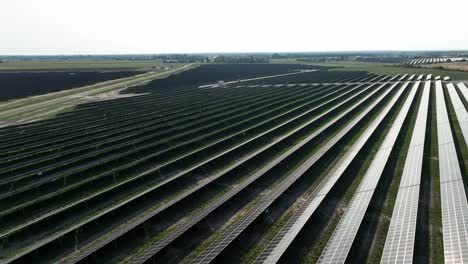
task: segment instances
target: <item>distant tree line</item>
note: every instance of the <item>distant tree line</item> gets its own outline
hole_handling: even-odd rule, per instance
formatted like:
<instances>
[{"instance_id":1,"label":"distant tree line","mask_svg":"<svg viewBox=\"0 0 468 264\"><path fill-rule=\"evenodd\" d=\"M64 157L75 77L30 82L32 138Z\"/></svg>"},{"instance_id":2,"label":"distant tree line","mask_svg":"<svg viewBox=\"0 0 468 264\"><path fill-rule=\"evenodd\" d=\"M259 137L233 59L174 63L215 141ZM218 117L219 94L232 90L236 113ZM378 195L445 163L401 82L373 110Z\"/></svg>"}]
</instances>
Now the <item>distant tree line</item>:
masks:
<instances>
[{"instance_id":1,"label":"distant tree line","mask_svg":"<svg viewBox=\"0 0 468 264\"><path fill-rule=\"evenodd\" d=\"M170 55L160 55L152 56L152 59L161 59L164 61L176 61L182 63L189 63L206 61L207 60L207 56L197 55L177 54L172 54Z\"/></svg>"},{"instance_id":2,"label":"distant tree line","mask_svg":"<svg viewBox=\"0 0 468 264\"><path fill-rule=\"evenodd\" d=\"M217 56L214 60L215 63L269 63L269 58L265 57L253 56Z\"/></svg>"}]
</instances>

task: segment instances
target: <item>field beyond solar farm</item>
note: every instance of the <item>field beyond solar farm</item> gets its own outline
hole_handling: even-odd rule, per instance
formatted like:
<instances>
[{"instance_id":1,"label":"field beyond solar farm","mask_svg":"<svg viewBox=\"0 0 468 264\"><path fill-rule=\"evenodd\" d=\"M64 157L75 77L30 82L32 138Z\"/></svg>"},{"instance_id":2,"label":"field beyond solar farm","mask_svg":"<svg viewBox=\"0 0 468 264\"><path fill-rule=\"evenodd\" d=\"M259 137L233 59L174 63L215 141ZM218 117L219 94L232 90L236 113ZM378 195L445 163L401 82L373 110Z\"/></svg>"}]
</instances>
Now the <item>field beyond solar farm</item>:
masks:
<instances>
[{"instance_id":1,"label":"field beyond solar farm","mask_svg":"<svg viewBox=\"0 0 468 264\"><path fill-rule=\"evenodd\" d=\"M436 76L438 75L443 76L450 76L452 80L464 81L468 81L468 71L466 67L466 62L455 63L437 64L415 65L414 66L391 63L367 62L355 61L344 61L322 62L303 62L296 59L272 59L271 63L294 63L292 64L301 63L307 65L313 65L325 67L332 67L331 71L364 71L376 74L386 74L390 75L405 74L422 74L426 75L430 74Z\"/></svg>"},{"instance_id":2,"label":"field beyond solar farm","mask_svg":"<svg viewBox=\"0 0 468 264\"><path fill-rule=\"evenodd\" d=\"M24 94L9 94L0 106L0 194L0 263L444 263L468 263L468 80L468 73L406 67L317 64L300 64L283 60L281 64L181 64L162 72L121 72L114 75L91 75L92 82L81 82L61 73L54 77L61 82L56 91L44 89L27 98L20 99ZM68 77L83 87L74 89L61 83ZM30 86L25 84L24 93L30 95Z\"/></svg>"}]
</instances>

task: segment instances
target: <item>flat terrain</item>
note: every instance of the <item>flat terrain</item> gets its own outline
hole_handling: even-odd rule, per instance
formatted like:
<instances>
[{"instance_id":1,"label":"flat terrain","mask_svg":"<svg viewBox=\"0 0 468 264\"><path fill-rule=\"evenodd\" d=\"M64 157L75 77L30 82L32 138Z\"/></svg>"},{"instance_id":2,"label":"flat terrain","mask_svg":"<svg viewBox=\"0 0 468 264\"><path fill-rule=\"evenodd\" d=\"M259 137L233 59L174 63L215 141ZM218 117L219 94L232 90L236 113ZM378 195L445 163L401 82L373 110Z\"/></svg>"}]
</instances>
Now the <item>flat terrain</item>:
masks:
<instances>
[{"instance_id":1,"label":"flat terrain","mask_svg":"<svg viewBox=\"0 0 468 264\"><path fill-rule=\"evenodd\" d=\"M140 74L132 73L130 77L107 81L91 85L63 91L49 93L42 95L12 100L0 103L0 127L14 125L36 121L52 117L60 113L73 109L76 105L92 101L99 101L129 96L129 94L125 95L119 95L120 91L136 85L140 85L159 78L164 78L172 74L181 72L197 66L192 64L188 64L171 70L144 73ZM15 96L25 95L17 90L12 94ZM4 87L14 86L16 82L10 82L9 86ZM49 83L56 81L48 79ZM36 85L48 85L38 83ZM55 85L54 83L49 85ZM31 92L36 93L36 91Z\"/></svg>"},{"instance_id":2,"label":"flat terrain","mask_svg":"<svg viewBox=\"0 0 468 264\"><path fill-rule=\"evenodd\" d=\"M403 74L422 74L426 75L431 74L435 76L450 76L454 80L468 80L468 72L465 71L466 67L452 68L440 69L437 67L441 64L426 65L429 67L422 66L424 67L417 67L403 66L399 64L364 62L352 62L348 61L334 62L301 62L294 59L279 59L271 61L275 63L305 63L303 64L331 67L336 67L331 71L365 71L377 74L386 74L390 75Z\"/></svg>"},{"instance_id":3,"label":"flat terrain","mask_svg":"<svg viewBox=\"0 0 468 264\"><path fill-rule=\"evenodd\" d=\"M468 72L468 62L454 62L450 63L441 63L425 65L418 65L418 67L426 68L431 69L445 69L453 71L461 71Z\"/></svg>"},{"instance_id":4,"label":"flat terrain","mask_svg":"<svg viewBox=\"0 0 468 264\"><path fill-rule=\"evenodd\" d=\"M159 69L167 67L173 68L183 66L183 63L165 63L161 60L64 60L62 61L29 61L7 62L0 63L0 71L59 71L82 70L138 70Z\"/></svg>"},{"instance_id":5,"label":"flat terrain","mask_svg":"<svg viewBox=\"0 0 468 264\"><path fill-rule=\"evenodd\" d=\"M66 90L93 84L101 82L124 78L144 73L143 71L117 71L111 72L82 71L78 72L12 72L10 73L0 72L0 102L13 99L26 97L44 94Z\"/></svg>"},{"instance_id":6,"label":"flat terrain","mask_svg":"<svg viewBox=\"0 0 468 264\"><path fill-rule=\"evenodd\" d=\"M0 106L0 114L9 120L28 119L71 102L77 103L71 108L48 119L0 127L0 263L330 263L398 263L402 260L415 263L451 263L468 262L468 210L467 193L468 149L466 143L467 106L466 85L435 80L435 75L394 74L378 74L360 70L339 70L301 64L207 64L192 68L188 66L165 76L147 74L120 82L80 88L79 94L64 91L45 98L40 96L23 99Z\"/></svg>"}]
</instances>

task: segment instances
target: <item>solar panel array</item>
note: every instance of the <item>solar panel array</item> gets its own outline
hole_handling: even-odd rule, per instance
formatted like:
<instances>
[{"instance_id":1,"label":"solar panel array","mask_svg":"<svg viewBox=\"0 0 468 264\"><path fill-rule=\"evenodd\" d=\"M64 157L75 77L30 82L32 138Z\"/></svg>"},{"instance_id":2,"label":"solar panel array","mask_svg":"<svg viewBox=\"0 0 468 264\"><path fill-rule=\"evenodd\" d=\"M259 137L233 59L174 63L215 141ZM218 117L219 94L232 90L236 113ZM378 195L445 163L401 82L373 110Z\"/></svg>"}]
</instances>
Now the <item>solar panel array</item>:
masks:
<instances>
[{"instance_id":1,"label":"solar panel array","mask_svg":"<svg viewBox=\"0 0 468 264\"><path fill-rule=\"evenodd\" d=\"M447 58L430 58L414 59L406 61L405 60L402 64L412 65L427 64L441 63L454 62L459 62L468 60L467 58L463 57L451 57Z\"/></svg>"},{"instance_id":2,"label":"solar panel array","mask_svg":"<svg viewBox=\"0 0 468 264\"><path fill-rule=\"evenodd\" d=\"M186 197L190 194L198 190L204 186L195 186L195 188L188 189L187 191L177 197L173 202L164 204L164 206L156 208L155 211L146 211L144 216L141 215L123 225L119 228L107 233L103 238L92 241L87 245L74 252L70 255L64 258L66 263L73 263L89 254L113 240L117 238L144 221ZM197 216L190 218L188 222L184 223L184 227L187 227L187 229L178 229L178 232L172 234L174 236L169 237L149 248L144 255L145 256L135 258L135 262L142 259L146 256L150 257L153 251L156 252L167 244L181 234L191 226L195 224L204 217L203 214L198 214ZM285 138L304 127L325 114L332 110L329 110L313 119L313 120L301 126L292 132L285 135L277 140L275 141L277 142ZM363 88L359 85L355 87L352 86L344 87L349 89L348 91L341 94L334 99L321 104L314 109L316 109L339 97L344 95L357 88ZM375 85L370 85L337 105L341 105L347 102L361 93L371 88ZM217 206L212 206L202 212L207 214L214 210ZM240 187L229 193L231 196L242 189ZM223 203L223 198L216 201L218 206ZM242 165L241 159L233 165ZM298 116L302 116L308 113L306 111ZM338 89L331 94L341 91ZM211 181L204 181L205 185ZM220 176L224 173L219 172L221 173L216 174ZM213 180L219 176L215 176L214 175ZM283 156L289 155L287 152ZM178 173L183 175L183 171ZM266 149L266 148L258 150L260 151Z\"/></svg>"},{"instance_id":3,"label":"solar panel array","mask_svg":"<svg viewBox=\"0 0 468 264\"><path fill-rule=\"evenodd\" d=\"M420 230L429 239L439 238L439 223L442 228L445 263L468 263L468 207L466 195L466 147L468 128L468 89L464 83L455 84L443 76L406 73L390 76L361 73L324 71L316 73L281 76L276 80L252 80L244 84L227 82L223 85L197 85L137 98L126 98L121 102L108 101L103 109L104 116L124 106L127 111L144 105L144 110L121 114L123 123L112 120L103 121L93 113L103 107L97 102L78 110L79 125L69 119L75 115L69 112L49 123L25 125L11 130L0 129L0 175L0 263L87 263L92 262L156 263L180 262L205 263L229 261L264 263L289 262L291 256L302 262L343 263L358 259L363 262L380 258L381 263L409 263L420 258L414 252L421 245L416 235ZM441 222L427 228L418 229L417 223L432 222L439 212L425 211L427 201L441 201ZM439 181L432 167L438 163L441 193L426 189L423 180ZM383 175L385 168L394 173L402 170L400 181ZM424 149L429 139L438 141L438 160L435 148ZM383 210L374 207L373 199L387 202ZM420 252L426 257L442 257L441 252ZM432 127L426 127L430 118L438 118ZM362 236L369 240L363 245L356 238ZM391 218L387 215L395 197ZM437 117L428 114L434 106ZM368 220L373 228L364 229ZM412 128L405 136L407 123ZM405 145L397 146L403 136ZM424 63L438 62L427 58ZM430 164L423 164L423 156ZM79 124L86 126L84 133Z\"/></svg>"},{"instance_id":4,"label":"solar panel array","mask_svg":"<svg viewBox=\"0 0 468 264\"><path fill-rule=\"evenodd\" d=\"M415 83L410 92L390 129L387 133L375 156L365 174L349 205L333 233L319 260L319 263L343 263L346 259L371 200L394 145L402 127L415 96L419 83Z\"/></svg>"},{"instance_id":5,"label":"solar panel array","mask_svg":"<svg viewBox=\"0 0 468 264\"><path fill-rule=\"evenodd\" d=\"M86 160L86 156L82 157L83 162L75 156L70 157L75 161L78 160L78 164L87 166L63 166L70 164L69 160L63 160L61 154L64 152L50 154L46 152L46 157L39 155L34 156L34 159L23 161L22 165L32 163L37 167L44 166L44 160L48 162L53 161L55 171L62 172L57 168L65 168L67 174L75 173L74 169L93 168L95 162L99 167L103 161L113 160L111 158L123 156L127 158L125 162L120 162L117 167L112 168L111 172L105 171L104 173L98 174L93 172L88 175L75 178L73 184L69 184L70 176L62 183L59 179L65 174L59 173L52 174L56 179L51 179L52 173L34 174L31 181L27 182L22 182L19 185L11 184L11 190L2 189L0 193L2 201L2 224L0 234L4 242L0 251L0 262L9 262L20 259L24 262L25 259L45 252L47 246L59 244L56 251L67 255L71 252L77 257L68 260L74 262L96 251L103 252L103 250L99 250L102 246L119 239L125 243L125 238L120 239L120 235L124 234L127 231L132 232L142 226L146 220L154 220L154 216L165 209L166 205L170 204L179 205L182 195L177 194L161 202L152 200L152 206L146 207L143 211L141 207L148 206L141 201L147 201L147 197L153 194L160 194L160 187L170 185L171 182L181 178L180 167L176 168L177 171L164 171L163 175L159 174L159 168L174 161L175 164L182 156L198 155L200 159L194 160L184 164L184 168L185 174L206 164L216 164L216 160L237 149L237 147L260 133L250 134L241 140L235 140L234 144L224 144L222 143L229 142L228 138L234 138L232 133L227 133L221 134L220 131L229 132L233 130L223 130L241 124L237 121L245 122L250 125L242 127L241 136L248 129L256 127L260 124L266 124L262 121L276 121L276 117L289 108L279 108L280 112L272 112L264 106L275 106L270 109L276 109L286 102L289 107L297 106L299 101L304 106L309 105L308 98L314 98L310 95L326 92L330 93L336 88L344 87L343 84L353 79L363 81L371 80L375 79L376 75L364 74L368 76L364 77L362 73L360 78L356 78L357 74L353 74L348 78L343 78L346 74L332 74L331 78L321 78L331 82L341 80L343 83L338 84L338 87L333 86L324 87L315 83L313 88L310 84L301 85L300 89L296 86L289 89L273 89L274 85L266 85L265 89L248 89L245 87L230 87L220 90L213 89L208 92L200 89L185 91L172 91L168 92L168 98L179 98L185 101L176 100L180 105L173 106L175 101L164 104L161 108L169 111L169 118L161 113L166 113L159 109L159 104L152 103L154 98L148 98L146 97L125 99L123 104L128 102L137 104L142 103L150 104L144 109L153 114L156 112L156 119L145 116L131 121L125 120L129 123L139 125L130 129L126 126L122 125L122 129L127 129L131 132L124 136L134 136L130 142L124 142L132 147L129 151L125 152L128 149L117 149L121 152L115 152L114 145L101 149L101 146L91 149L92 153L107 154L111 146L114 151L110 156L105 156L108 160L100 159L95 161L93 156ZM18 129L21 133L9 132L2 135L3 140L5 134L15 139L15 145L24 144L24 146L18 147L12 147L10 142L2 141L2 147L8 147L8 154L18 152L19 155L14 157L19 159L27 155L26 151L35 147L30 144L26 144L17 138L30 141L35 145L41 144L47 141L57 141L68 147L68 143L62 138L50 136L48 125L54 126L56 124L52 122L46 122L44 128L39 125L31 124L32 130L42 132L43 134L32 133L29 130L29 124ZM191 148L187 148L182 152L175 153L174 151L168 155L165 160L156 157L155 151L137 152L142 148L154 147L155 144L160 144L163 142L162 150L173 149L184 144L193 143L203 143L198 145L192 144ZM81 232L78 240L75 240L73 247L68 247L70 244L62 243L63 239L69 238L71 233L73 235L75 230L89 230L97 226L100 221L108 223L104 225L99 225L99 229L85 234ZM3 203L7 198L14 196L27 189L20 189L28 185L28 190L31 197L26 201L9 199L15 204ZM111 135L106 134L106 140L112 142L128 138L122 136L123 132L108 129L104 131L107 132L111 131ZM5 216L10 212L18 212L16 216L20 214L27 216L12 222L5 223ZM111 182L100 181L105 184L97 186L89 183L95 182L98 176L103 178L114 171ZM122 170L139 165L150 165L135 173L126 170L124 175L116 173L119 169ZM205 153L200 151L217 142L223 145L221 149L217 149L217 152ZM87 141L89 135L89 142L96 138L91 137L88 130L82 133L78 128L79 134L84 137L77 138L80 144ZM4 183L10 179L13 183L13 178L20 178L24 176L11 173L8 177L2 177L2 187L10 187ZM208 97L203 108L199 107L200 101L189 96L195 94L203 94L203 98ZM59 126L59 132L63 132L65 137L69 137L76 136L76 133L69 136L71 126ZM283 118L282 122L295 116L300 115L302 111L308 109L304 107L299 111L295 110L294 115L288 115ZM106 204L100 204L92 203L89 201L95 201L101 198L113 198ZM115 212L124 213L125 217L111 217L111 221L101 220L112 214L119 214ZM148 139L149 138L153 140L147 144L134 145L130 145L138 140ZM235 109L234 105L228 104L234 100L238 100L240 103L237 108L238 112L234 114L230 109ZM169 128L173 133L165 137L161 136L166 130L155 130L160 127L165 128ZM98 127L90 126L90 128L102 133L100 125L103 123L101 116L98 121ZM239 117L240 112L252 114L250 116L244 115L249 119L235 119L236 121L230 119ZM40 185L46 186L48 189L44 192L34 192L35 188ZM42 225L47 227L35 232L28 232L30 227L36 227ZM68 195L69 200L66 203L58 204L65 199L51 199L59 195L62 197ZM72 217L76 211L82 209L86 210L86 214L79 215L83 217ZM60 218L59 224L53 224L45 225L48 220ZM215 133L220 133L218 138L211 137L209 142L202 140L208 135L212 136ZM126 191L127 195L119 197L105 195L110 194L115 194L117 190L120 191L119 195ZM119 102L109 102L109 109L115 110L113 106L120 106ZM193 135L188 136L188 132L195 130L206 132ZM180 111L189 107L196 108L195 112ZM220 104L216 97L209 97L216 94L219 95L224 103ZM3 155L1 162L9 161L11 157ZM82 191L81 194L70 197L74 190ZM221 112L225 115L224 120L216 120ZM148 180L145 185L140 187L137 183L141 183L151 178L151 185ZM196 182L195 188L189 188L192 190L202 185L204 181ZM182 113L189 118L176 118L178 113ZM256 112L250 111L260 106L263 112ZM28 205L30 210L33 206L35 211L27 210L21 210L21 206L27 208ZM76 152L76 149L69 148L64 151L68 154L72 151ZM186 137L182 140L178 142L172 140L182 136ZM134 210L123 212L125 208L131 206ZM57 118L58 124L62 120L68 121L68 118ZM91 116L95 117L94 108L90 108ZM45 159L45 158L58 158L58 161ZM257 118L255 122L250 121L253 116ZM207 131L207 125L215 129ZM95 121L92 117L90 124L94 125ZM49 182L55 183L59 183L60 186L55 186ZM143 123L147 119L154 123ZM144 127L143 131L135 129L139 127ZM115 139L112 136L116 133L119 138ZM373 83L370 87L374 88L378 85ZM60 128L67 127L66 131L61 131ZM308 119L300 118L301 123ZM5 171L5 167L1 166L0 170ZM228 93L237 91L237 95ZM207 118L213 122L201 123L207 121ZM43 146L50 152L49 146ZM88 187L78 189L81 185ZM35 142L36 138L43 140ZM135 135L134 131L142 134ZM73 113L66 117L73 117ZM177 95L178 96L172 96L171 92ZM261 94L266 97L257 97ZM268 119L259 119L260 116ZM132 154L131 159L126 157ZM160 137L155 138L154 133ZM121 122L115 121L120 126ZM26 242L23 237L28 237ZM269 97L269 101L263 99ZM108 111L107 107L102 111ZM41 202L48 198L47 202ZM18 199L24 197L16 196ZM185 107L188 101L189 106ZM136 106L131 109L138 109ZM331 105L336 105L336 101ZM245 105L249 109L247 112ZM230 112L232 116L227 116ZM174 130L178 131L174 135ZM120 143L117 147L122 147ZM90 155L86 151L85 155ZM85 161L91 161L85 164ZM80 120L87 124L86 121ZM43 179L51 180L50 182ZM182 124L182 128L178 126ZM40 151L44 151L42 147ZM66 158L70 158L69 154ZM219 161L217 165L221 165ZM15 168L13 165L9 167ZM220 106L221 108L214 108ZM130 154L126 156L123 154Z\"/></svg>"},{"instance_id":6,"label":"solar panel array","mask_svg":"<svg viewBox=\"0 0 468 264\"><path fill-rule=\"evenodd\" d=\"M462 176L453 137L442 85L441 81L436 81L436 95L437 127L438 143L440 184L441 194L442 223L444 251L444 258L446 263L468 263L468 205L463 183Z\"/></svg>"},{"instance_id":7,"label":"solar panel array","mask_svg":"<svg viewBox=\"0 0 468 264\"><path fill-rule=\"evenodd\" d=\"M278 261L281 256L286 250L314 212L334 185L342 175L345 170L361 149L382 121L388 114L391 109L400 97L406 87L410 83L405 83L403 86L382 111L357 140L347 151L328 174L324 178L304 204L291 218L257 258L256 263L273 263ZM397 83L392 86L392 87L396 87Z\"/></svg>"},{"instance_id":8,"label":"solar panel array","mask_svg":"<svg viewBox=\"0 0 468 264\"><path fill-rule=\"evenodd\" d=\"M254 204L252 208L246 214L233 224L226 228L218 239L214 241L200 254L196 257L193 263L209 263L219 254L242 232L262 213L285 191L300 177L318 160L343 137L379 103L392 89L388 89L382 94L361 113L348 124L341 131L328 141L317 152L304 162L292 172L279 184L259 201ZM339 115L330 122L319 129L309 136L308 138L317 136L328 127L346 115L351 109L349 109ZM354 104L352 108L356 107L368 99L372 95L369 95ZM374 91L374 93L383 88L385 84Z\"/></svg>"},{"instance_id":9,"label":"solar panel array","mask_svg":"<svg viewBox=\"0 0 468 264\"><path fill-rule=\"evenodd\" d=\"M231 170L240 166L246 161L298 131L302 128L313 123L319 118L326 115L327 111L281 137L277 138L270 143L244 158L238 160L228 168L218 172L200 185L188 189L171 202L159 207L152 211L148 211L134 219L132 219L118 229L114 230L101 239L93 241L78 251L73 253L66 257L64 263L73 263L88 254L110 242L114 239L124 234L135 226L142 223L149 218L159 213L194 193L210 183L221 177ZM238 192L247 186L257 178L261 176L261 170L248 180L244 182L236 188L226 194L209 207L183 222L178 224L173 228L177 231L173 231L171 235L149 247L139 255L136 255L132 262L139 263L150 257L174 240L184 232ZM316 99L317 100L325 98L336 93L337 95L324 102L277 126L258 135L247 142L237 145L239 147L282 126L286 126L291 122L319 108L336 101L350 93L361 88L361 85L357 86L346 86L341 89L337 89L334 91ZM341 105L356 97L360 94L372 88L372 85L366 87L337 105ZM180 171L177 175L183 176L187 171ZM288 156L288 152L282 156ZM343 92L342 89L348 89Z\"/></svg>"},{"instance_id":10,"label":"solar panel array","mask_svg":"<svg viewBox=\"0 0 468 264\"><path fill-rule=\"evenodd\" d=\"M429 101L431 84L428 80L424 86L415 124L410 143L395 204L381 260L381 263L412 263L414 249L418 208L420 185L423 161L424 148Z\"/></svg>"},{"instance_id":11,"label":"solar panel array","mask_svg":"<svg viewBox=\"0 0 468 264\"><path fill-rule=\"evenodd\" d=\"M231 198L259 178L271 168L297 149L297 147L284 153L280 156L261 169L257 171L246 180L225 194L208 207L189 218L170 227L171 230L174 230L170 235L149 247L144 251L132 258L132 263L142 263L173 241L190 228ZM311 124L326 113L326 112L314 118L305 124L283 136L277 138L263 148L249 156L250 158L278 143L307 125ZM368 86L360 92L352 96L341 103L339 105L343 104L356 97L363 92L373 87L372 86ZM360 86L353 88L330 101L333 101L359 87ZM329 100L314 108L315 109L329 103ZM240 165L247 159L243 159L236 162ZM223 175L226 171L222 171L218 173L219 176ZM308 141L304 140L303 144L304 144ZM218 176L213 177L217 178Z\"/></svg>"}]
</instances>

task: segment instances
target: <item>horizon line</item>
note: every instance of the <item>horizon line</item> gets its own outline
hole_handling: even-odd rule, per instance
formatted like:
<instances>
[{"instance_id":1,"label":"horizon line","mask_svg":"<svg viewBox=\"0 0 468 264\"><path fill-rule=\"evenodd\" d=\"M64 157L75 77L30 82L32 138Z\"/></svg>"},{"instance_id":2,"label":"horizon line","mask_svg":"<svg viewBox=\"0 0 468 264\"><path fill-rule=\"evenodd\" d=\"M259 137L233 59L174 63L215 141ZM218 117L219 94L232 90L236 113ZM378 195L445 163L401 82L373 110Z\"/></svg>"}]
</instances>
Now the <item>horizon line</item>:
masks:
<instances>
[{"instance_id":1,"label":"horizon line","mask_svg":"<svg viewBox=\"0 0 468 264\"><path fill-rule=\"evenodd\" d=\"M426 50L343 50L321 51L251 51L243 52L239 51L219 52L184 52L162 53L84 53L42 54L14 54L10 55L0 54L0 57L31 57L38 56L36 57L45 56L114 56L149 55L193 55L208 55L231 54L293 54L304 53L308 54L321 53L376 53L388 52L391 53L404 52L402 53L417 52L468 52L468 49L430 49Z\"/></svg>"}]
</instances>

